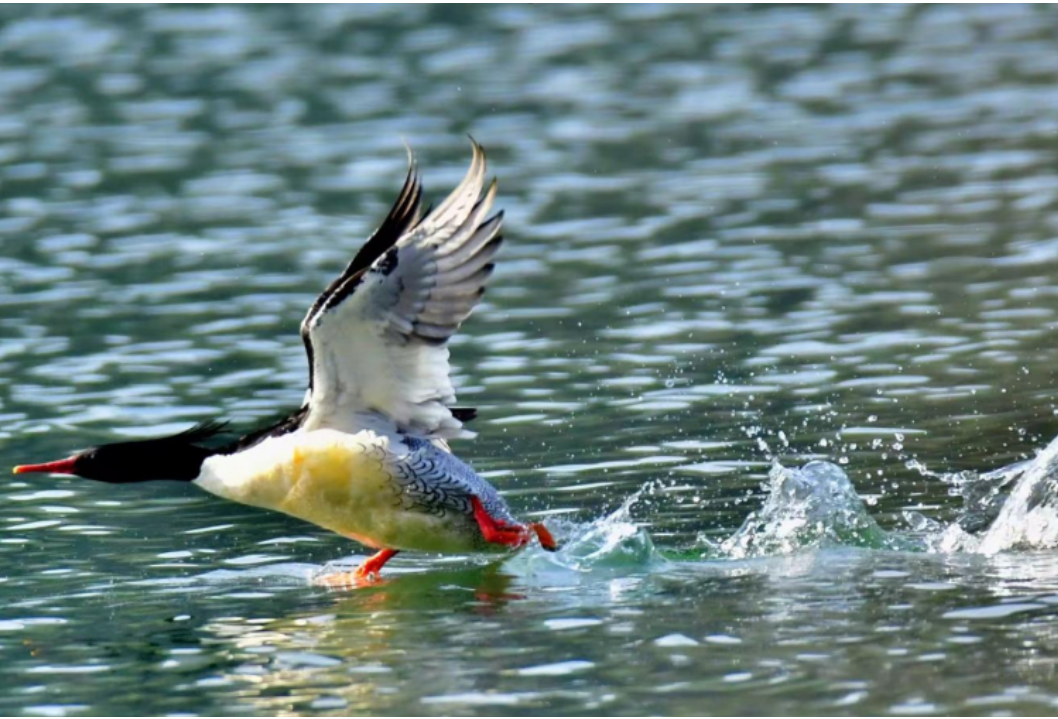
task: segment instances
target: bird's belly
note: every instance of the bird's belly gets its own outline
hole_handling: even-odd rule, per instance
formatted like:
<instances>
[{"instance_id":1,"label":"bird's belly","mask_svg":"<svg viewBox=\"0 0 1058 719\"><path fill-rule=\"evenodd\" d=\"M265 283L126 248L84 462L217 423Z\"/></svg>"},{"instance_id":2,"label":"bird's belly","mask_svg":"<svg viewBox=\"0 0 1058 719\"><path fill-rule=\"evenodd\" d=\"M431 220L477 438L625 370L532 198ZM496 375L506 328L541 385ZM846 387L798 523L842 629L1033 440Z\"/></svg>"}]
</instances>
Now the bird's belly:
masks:
<instances>
[{"instance_id":1,"label":"bird's belly","mask_svg":"<svg viewBox=\"0 0 1058 719\"><path fill-rule=\"evenodd\" d=\"M387 448L375 435L349 435L329 430L319 430L303 434L293 434L273 439L237 455L210 458L196 483L212 493L246 504L283 512L331 530L372 547L437 552L489 551L492 547L485 542L472 516L450 511L433 514L405 508L401 498L403 490L395 475L388 469Z\"/></svg>"},{"instance_id":2,"label":"bird's belly","mask_svg":"<svg viewBox=\"0 0 1058 719\"><path fill-rule=\"evenodd\" d=\"M372 469L345 475L340 468L333 473L329 468L316 467L311 471L303 473L293 490L276 509L327 528L371 547L440 552L461 552L485 549L479 529L471 517L453 513L431 514L403 508L400 498L401 487L384 469Z\"/></svg>"}]
</instances>

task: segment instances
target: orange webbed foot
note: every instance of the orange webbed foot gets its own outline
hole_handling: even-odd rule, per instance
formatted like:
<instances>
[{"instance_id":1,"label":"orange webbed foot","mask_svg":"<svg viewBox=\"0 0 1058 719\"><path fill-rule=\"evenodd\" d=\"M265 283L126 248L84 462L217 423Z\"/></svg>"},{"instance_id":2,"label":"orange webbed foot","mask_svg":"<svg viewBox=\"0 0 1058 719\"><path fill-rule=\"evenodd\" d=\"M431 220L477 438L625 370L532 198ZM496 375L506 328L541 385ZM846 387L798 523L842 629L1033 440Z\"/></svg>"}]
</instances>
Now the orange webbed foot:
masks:
<instances>
[{"instance_id":1,"label":"orange webbed foot","mask_svg":"<svg viewBox=\"0 0 1058 719\"><path fill-rule=\"evenodd\" d=\"M558 545L549 530L541 523L532 523L527 526L536 534L542 548L550 552L558 551Z\"/></svg>"},{"instance_id":2,"label":"orange webbed foot","mask_svg":"<svg viewBox=\"0 0 1058 719\"><path fill-rule=\"evenodd\" d=\"M353 572L336 572L314 577L311 582L315 586L326 587L332 589L349 589L369 586L377 582L371 580L359 577Z\"/></svg>"},{"instance_id":3,"label":"orange webbed foot","mask_svg":"<svg viewBox=\"0 0 1058 719\"><path fill-rule=\"evenodd\" d=\"M383 549L362 562L360 566L353 572L342 572L324 575L314 579L313 583L319 586L338 588L364 587L381 581L380 572L386 562L398 553L399 550Z\"/></svg>"}]
</instances>

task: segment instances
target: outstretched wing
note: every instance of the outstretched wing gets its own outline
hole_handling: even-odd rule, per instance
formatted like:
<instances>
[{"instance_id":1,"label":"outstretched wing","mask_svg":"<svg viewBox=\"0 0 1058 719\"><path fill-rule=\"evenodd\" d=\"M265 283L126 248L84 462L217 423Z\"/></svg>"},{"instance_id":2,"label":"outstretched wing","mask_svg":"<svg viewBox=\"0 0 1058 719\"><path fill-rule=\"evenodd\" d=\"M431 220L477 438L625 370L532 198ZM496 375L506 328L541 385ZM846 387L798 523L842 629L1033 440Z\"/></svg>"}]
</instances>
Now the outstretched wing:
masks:
<instances>
[{"instance_id":1,"label":"outstretched wing","mask_svg":"<svg viewBox=\"0 0 1058 719\"><path fill-rule=\"evenodd\" d=\"M397 431L427 438L453 438L468 435L450 405L455 401L446 344L480 299L493 268L492 260L499 248L502 212L487 218L497 190L495 180L485 189L486 160L481 147L473 142L473 159L465 178L441 205L420 220L421 187L414 162L398 200L381 227L328 289L316 300L302 324L301 332L308 353L311 373L306 428L331 428L348 431L370 428L382 431Z\"/></svg>"}]
</instances>

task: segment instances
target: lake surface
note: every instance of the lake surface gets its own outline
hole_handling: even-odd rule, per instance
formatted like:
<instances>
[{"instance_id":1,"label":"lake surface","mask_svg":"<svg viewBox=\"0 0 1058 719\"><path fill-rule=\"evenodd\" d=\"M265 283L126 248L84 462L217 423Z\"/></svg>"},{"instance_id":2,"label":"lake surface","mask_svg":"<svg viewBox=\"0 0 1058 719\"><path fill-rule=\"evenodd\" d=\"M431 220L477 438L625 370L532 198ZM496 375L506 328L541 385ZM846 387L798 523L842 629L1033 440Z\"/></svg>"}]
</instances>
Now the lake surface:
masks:
<instances>
[{"instance_id":1,"label":"lake surface","mask_svg":"<svg viewBox=\"0 0 1058 719\"><path fill-rule=\"evenodd\" d=\"M401 554L377 587L336 592L310 586L312 573L359 560L361 547L293 519L225 503L178 482L115 487L70 478L8 477L0 495L0 713L41 715L224 714L1046 714L1058 711L1058 553L1045 550L971 551L996 520L990 471L1031 458L1057 434L1055 318L1058 307L1058 58L1053 7L967 7L310 7L0 7L0 465L56 459L90 444L178 431L198 420L224 416L247 428L301 402L307 375L297 328L308 305L384 215L404 179L406 140L417 152L429 196L437 202L466 170L470 133L488 149L508 238L488 296L451 346L461 402L479 407L478 438L454 449L500 488L520 516L547 521L567 547L555 556L533 549L504 561Z\"/></svg>"}]
</instances>

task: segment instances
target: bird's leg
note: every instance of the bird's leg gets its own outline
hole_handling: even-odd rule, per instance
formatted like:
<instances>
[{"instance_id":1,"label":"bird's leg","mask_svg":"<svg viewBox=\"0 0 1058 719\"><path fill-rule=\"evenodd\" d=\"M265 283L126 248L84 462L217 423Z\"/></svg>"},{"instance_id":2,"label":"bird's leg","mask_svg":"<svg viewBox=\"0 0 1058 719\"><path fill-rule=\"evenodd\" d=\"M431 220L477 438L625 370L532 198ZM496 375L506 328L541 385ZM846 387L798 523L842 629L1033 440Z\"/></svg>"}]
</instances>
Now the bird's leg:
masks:
<instances>
[{"instance_id":1,"label":"bird's leg","mask_svg":"<svg viewBox=\"0 0 1058 719\"><path fill-rule=\"evenodd\" d=\"M369 579L373 576L378 579L382 568L391 558L397 554L399 550L389 549L382 549L364 561L354 572L354 578L359 579Z\"/></svg>"},{"instance_id":2,"label":"bird's leg","mask_svg":"<svg viewBox=\"0 0 1058 719\"><path fill-rule=\"evenodd\" d=\"M531 532L536 534L543 548L549 551L557 551L557 545L549 531L542 524L536 523L528 525L513 525L505 521L497 519L488 514L481 501L478 497L472 497L471 501L474 517L477 522L486 542L505 545L514 548L522 547L530 541Z\"/></svg>"},{"instance_id":3,"label":"bird's leg","mask_svg":"<svg viewBox=\"0 0 1058 719\"><path fill-rule=\"evenodd\" d=\"M490 543L501 544L515 548L521 547L529 541L529 535L525 528L520 526L513 526L505 521L496 519L489 515L478 497L472 497L471 501L474 517L478 524L484 539Z\"/></svg>"},{"instance_id":4,"label":"bird's leg","mask_svg":"<svg viewBox=\"0 0 1058 719\"><path fill-rule=\"evenodd\" d=\"M383 549L365 560L361 564L354 572L340 572L329 574L315 578L312 582L317 585L338 588L342 587L365 586L379 579L381 569L386 562L398 553L398 550L388 549Z\"/></svg>"}]
</instances>

